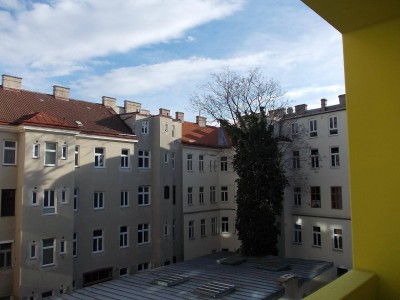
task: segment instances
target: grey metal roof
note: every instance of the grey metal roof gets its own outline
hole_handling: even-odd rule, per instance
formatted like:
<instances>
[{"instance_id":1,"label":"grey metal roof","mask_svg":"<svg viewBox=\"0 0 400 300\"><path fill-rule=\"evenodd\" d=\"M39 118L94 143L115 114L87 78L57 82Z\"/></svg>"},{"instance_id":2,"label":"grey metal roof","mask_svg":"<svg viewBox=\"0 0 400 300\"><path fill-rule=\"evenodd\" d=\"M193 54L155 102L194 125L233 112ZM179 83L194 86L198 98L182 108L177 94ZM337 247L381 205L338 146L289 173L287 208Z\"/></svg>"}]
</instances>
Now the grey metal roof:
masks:
<instances>
[{"instance_id":1,"label":"grey metal roof","mask_svg":"<svg viewBox=\"0 0 400 300\"><path fill-rule=\"evenodd\" d=\"M284 288L278 284L278 279L283 275L290 273L300 278L300 282L308 281L331 268L333 264L329 262L291 258L280 258L272 256L257 258L247 257L243 263L237 265L221 264L216 261L229 256L233 253L225 252L221 252L155 269L76 290L69 294L63 294L52 299L68 299L72 300L83 299L156 299L208 299L220 296L224 299L240 300L249 299L275 299L284 296ZM225 292L217 289L215 296L198 293L204 287L209 288L216 282L221 284L221 288L225 285L231 288ZM157 280L171 276L181 276L186 279L177 284L169 286L156 284ZM289 265L289 267L276 271L262 267L269 264Z\"/></svg>"}]
</instances>

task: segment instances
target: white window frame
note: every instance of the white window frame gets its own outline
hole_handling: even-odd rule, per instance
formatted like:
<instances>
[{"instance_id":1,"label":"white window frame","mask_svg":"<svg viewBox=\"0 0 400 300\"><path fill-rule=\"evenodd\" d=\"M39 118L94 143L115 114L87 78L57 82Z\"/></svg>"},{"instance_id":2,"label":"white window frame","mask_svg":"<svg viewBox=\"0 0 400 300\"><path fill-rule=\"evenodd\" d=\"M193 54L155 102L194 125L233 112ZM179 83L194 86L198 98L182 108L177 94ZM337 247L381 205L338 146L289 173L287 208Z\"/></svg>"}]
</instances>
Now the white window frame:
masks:
<instances>
[{"instance_id":1,"label":"white window frame","mask_svg":"<svg viewBox=\"0 0 400 300\"><path fill-rule=\"evenodd\" d=\"M42 242L42 254L41 265L42 267L51 266L55 264L54 249L55 251L55 239L53 238L49 238L47 239L42 239L41 244ZM52 258L51 262L47 263L46 264L44 260L45 256L45 251L51 252L52 256ZM51 239L51 245L44 245L45 241L50 241Z\"/></svg>"},{"instance_id":2,"label":"white window frame","mask_svg":"<svg viewBox=\"0 0 400 300\"><path fill-rule=\"evenodd\" d=\"M128 248L129 246L129 227L125 225L124 226L120 226L119 237L119 247L122 248Z\"/></svg>"},{"instance_id":3,"label":"white window frame","mask_svg":"<svg viewBox=\"0 0 400 300\"><path fill-rule=\"evenodd\" d=\"M174 125L172 125L171 132L171 136L174 137L175 137L176 126Z\"/></svg>"},{"instance_id":4,"label":"white window frame","mask_svg":"<svg viewBox=\"0 0 400 300\"><path fill-rule=\"evenodd\" d=\"M37 243L35 242L33 242L29 244L29 259L33 260L37 259Z\"/></svg>"},{"instance_id":5,"label":"white window frame","mask_svg":"<svg viewBox=\"0 0 400 300\"><path fill-rule=\"evenodd\" d=\"M32 149L32 158L36 159L40 158L40 144L38 143L34 143Z\"/></svg>"},{"instance_id":6,"label":"white window frame","mask_svg":"<svg viewBox=\"0 0 400 300\"><path fill-rule=\"evenodd\" d=\"M60 250L60 255L65 255L67 250L67 247L65 239L61 239L60 242L60 247L59 252Z\"/></svg>"},{"instance_id":7,"label":"white window frame","mask_svg":"<svg viewBox=\"0 0 400 300\"><path fill-rule=\"evenodd\" d=\"M342 187L340 186L331 186L331 208L333 209L340 210L343 208L342 197ZM336 205L333 204L335 203Z\"/></svg>"},{"instance_id":8,"label":"white window frame","mask_svg":"<svg viewBox=\"0 0 400 300\"><path fill-rule=\"evenodd\" d=\"M127 267L123 267L119 269L119 277L125 277L129 276L129 268Z\"/></svg>"},{"instance_id":9,"label":"white window frame","mask_svg":"<svg viewBox=\"0 0 400 300\"><path fill-rule=\"evenodd\" d=\"M78 211L79 207L79 188L74 188L74 198L73 209L74 211Z\"/></svg>"},{"instance_id":10,"label":"white window frame","mask_svg":"<svg viewBox=\"0 0 400 300\"><path fill-rule=\"evenodd\" d=\"M206 219L201 219L200 222L200 232L201 237L205 237L206 235Z\"/></svg>"},{"instance_id":11,"label":"white window frame","mask_svg":"<svg viewBox=\"0 0 400 300\"><path fill-rule=\"evenodd\" d=\"M139 150L138 153L138 168L141 169L150 169L151 167L151 152L148 150Z\"/></svg>"},{"instance_id":12,"label":"white window frame","mask_svg":"<svg viewBox=\"0 0 400 300\"><path fill-rule=\"evenodd\" d=\"M229 233L229 218L227 217L221 217L221 233Z\"/></svg>"},{"instance_id":13,"label":"white window frame","mask_svg":"<svg viewBox=\"0 0 400 300\"><path fill-rule=\"evenodd\" d=\"M216 186L210 186L210 203L212 204L216 203Z\"/></svg>"},{"instance_id":14,"label":"white window frame","mask_svg":"<svg viewBox=\"0 0 400 300\"><path fill-rule=\"evenodd\" d=\"M200 187L199 188L199 204L202 205L204 204L204 187L202 186Z\"/></svg>"},{"instance_id":15,"label":"white window frame","mask_svg":"<svg viewBox=\"0 0 400 300\"><path fill-rule=\"evenodd\" d=\"M167 164L169 160L169 155L168 151L165 151L164 154L164 163Z\"/></svg>"},{"instance_id":16,"label":"white window frame","mask_svg":"<svg viewBox=\"0 0 400 300\"><path fill-rule=\"evenodd\" d=\"M149 186L144 185L138 187L138 205L141 206L146 206L151 205L151 187Z\"/></svg>"},{"instance_id":17,"label":"white window frame","mask_svg":"<svg viewBox=\"0 0 400 300\"><path fill-rule=\"evenodd\" d=\"M61 159L64 160L68 159L68 145L66 144L62 144L61 149Z\"/></svg>"},{"instance_id":18,"label":"white window frame","mask_svg":"<svg viewBox=\"0 0 400 300\"><path fill-rule=\"evenodd\" d=\"M57 152L58 144L55 142L45 142L45 146L44 161L44 165L47 166L56 166L57 164ZM52 163L48 162L48 156L54 157L54 163ZM55 149L51 149L47 147L51 145L55 145Z\"/></svg>"},{"instance_id":19,"label":"white window frame","mask_svg":"<svg viewBox=\"0 0 400 300\"><path fill-rule=\"evenodd\" d=\"M73 257L77 257L78 255L78 233L74 232L73 235L73 244L72 251Z\"/></svg>"},{"instance_id":20,"label":"white window frame","mask_svg":"<svg viewBox=\"0 0 400 300\"><path fill-rule=\"evenodd\" d=\"M291 124L291 135L292 139L298 138L297 137L299 133L299 124L296 122L295 122Z\"/></svg>"},{"instance_id":21,"label":"white window frame","mask_svg":"<svg viewBox=\"0 0 400 300\"><path fill-rule=\"evenodd\" d=\"M329 134L332 135L337 135L338 133L338 120L337 116L330 116L329 119Z\"/></svg>"},{"instance_id":22,"label":"white window frame","mask_svg":"<svg viewBox=\"0 0 400 300\"><path fill-rule=\"evenodd\" d=\"M149 134L149 121L142 121L141 124L141 133L142 135L146 135Z\"/></svg>"},{"instance_id":23,"label":"white window frame","mask_svg":"<svg viewBox=\"0 0 400 300\"><path fill-rule=\"evenodd\" d=\"M129 168L129 161L130 153L129 149L124 149L126 148L122 149L121 150L121 157L120 166L122 169L126 169Z\"/></svg>"},{"instance_id":24,"label":"white window frame","mask_svg":"<svg viewBox=\"0 0 400 300\"><path fill-rule=\"evenodd\" d=\"M336 147L330 147L330 158L331 164L330 162L331 168L339 168L340 166L340 151L339 147L335 146ZM335 149L337 149L337 153L336 151Z\"/></svg>"},{"instance_id":25,"label":"white window frame","mask_svg":"<svg viewBox=\"0 0 400 300\"><path fill-rule=\"evenodd\" d=\"M33 206L37 206L39 205L38 196L38 192L36 191L32 191L31 194L31 205Z\"/></svg>"},{"instance_id":26,"label":"white window frame","mask_svg":"<svg viewBox=\"0 0 400 300\"><path fill-rule=\"evenodd\" d=\"M60 192L60 203L63 204L67 204L68 202L68 193L66 189L62 189Z\"/></svg>"},{"instance_id":27,"label":"white window frame","mask_svg":"<svg viewBox=\"0 0 400 300\"><path fill-rule=\"evenodd\" d=\"M334 228L333 231L333 248L334 250L338 250L343 251L343 229L341 228Z\"/></svg>"},{"instance_id":28,"label":"white window frame","mask_svg":"<svg viewBox=\"0 0 400 300\"><path fill-rule=\"evenodd\" d=\"M103 229L95 229L97 230L93 230L92 237L92 253L95 254L104 252L104 233ZM98 234L99 232L100 234L100 235Z\"/></svg>"},{"instance_id":29,"label":"white window frame","mask_svg":"<svg viewBox=\"0 0 400 300\"><path fill-rule=\"evenodd\" d=\"M312 137L316 137L318 136L318 132L317 121L316 119L312 119L310 120L309 121L309 136Z\"/></svg>"},{"instance_id":30,"label":"white window frame","mask_svg":"<svg viewBox=\"0 0 400 300\"><path fill-rule=\"evenodd\" d=\"M194 220L190 220L188 223L188 237L191 241L191 239L195 239L195 227Z\"/></svg>"},{"instance_id":31,"label":"white window frame","mask_svg":"<svg viewBox=\"0 0 400 300\"><path fill-rule=\"evenodd\" d=\"M93 207L95 210L99 210L104 209L105 199L105 193L101 191L95 191L93 195Z\"/></svg>"},{"instance_id":32,"label":"white window frame","mask_svg":"<svg viewBox=\"0 0 400 300\"><path fill-rule=\"evenodd\" d=\"M80 147L79 145L75 145L74 156L74 163L75 167L79 167L80 165L80 158L79 160L80 156L79 158L80 151Z\"/></svg>"},{"instance_id":33,"label":"white window frame","mask_svg":"<svg viewBox=\"0 0 400 300\"><path fill-rule=\"evenodd\" d=\"M204 155L199 155L199 172L204 172Z\"/></svg>"},{"instance_id":34,"label":"white window frame","mask_svg":"<svg viewBox=\"0 0 400 300\"><path fill-rule=\"evenodd\" d=\"M0 246L3 245L7 245L7 248L9 244L9 249L6 249L0 250L0 253L4 254L0 256L1 257L3 257L3 260L0 262L4 265L0 267L0 270L4 269L8 269L12 268L13 264L13 250L13 243L10 241L6 241L8 242L0 242Z\"/></svg>"},{"instance_id":35,"label":"white window frame","mask_svg":"<svg viewBox=\"0 0 400 300\"><path fill-rule=\"evenodd\" d=\"M127 190L124 190L120 191L120 207L129 207L129 191Z\"/></svg>"},{"instance_id":36,"label":"white window frame","mask_svg":"<svg viewBox=\"0 0 400 300\"><path fill-rule=\"evenodd\" d=\"M95 147L94 150L94 167L97 168L105 168L105 148L103 147Z\"/></svg>"},{"instance_id":37,"label":"white window frame","mask_svg":"<svg viewBox=\"0 0 400 300\"><path fill-rule=\"evenodd\" d=\"M165 123L164 126L164 131L166 134L169 130L169 128L168 123Z\"/></svg>"},{"instance_id":38,"label":"white window frame","mask_svg":"<svg viewBox=\"0 0 400 300\"><path fill-rule=\"evenodd\" d=\"M320 186L311 186L310 188L311 204L311 208L321 208L321 190Z\"/></svg>"},{"instance_id":39,"label":"white window frame","mask_svg":"<svg viewBox=\"0 0 400 300\"><path fill-rule=\"evenodd\" d=\"M223 202L227 202L229 201L228 194L228 186L221 186L221 200L219 201Z\"/></svg>"},{"instance_id":40,"label":"white window frame","mask_svg":"<svg viewBox=\"0 0 400 300\"><path fill-rule=\"evenodd\" d=\"M51 215L56 214L56 192L53 190L44 190L43 197L43 215Z\"/></svg>"},{"instance_id":41,"label":"white window frame","mask_svg":"<svg viewBox=\"0 0 400 300\"><path fill-rule=\"evenodd\" d=\"M187 171L193 171L193 154L187 154Z\"/></svg>"},{"instance_id":42,"label":"white window frame","mask_svg":"<svg viewBox=\"0 0 400 300\"><path fill-rule=\"evenodd\" d=\"M150 224L148 223L141 223L143 224L138 224L138 239L137 241L138 245L149 244L151 241L151 231Z\"/></svg>"},{"instance_id":43,"label":"white window frame","mask_svg":"<svg viewBox=\"0 0 400 300\"><path fill-rule=\"evenodd\" d=\"M150 268L150 262L144 262L146 263L141 263L137 265L137 271L139 272L147 270L151 269Z\"/></svg>"},{"instance_id":44,"label":"white window frame","mask_svg":"<svg viewBox=\"0 0 400 300\"><path fill-rule=\"evenodd\" d=\"M313 226L313 247L322 247L321 234L321 228L318 226Z\"/></svg>"},{"instance_id":45,"label":"white window frame","mask_svg":"<svg viewBox=\"0 0 400 300\"><path fill-rule=\"evenodd\" d=\"M299 187L294 187L294 205L297 206L301 206L302 201L301 196L301 188Z\"/></svg>"},{"instance_id":46,"label":"white window frame","mask_svg":"<svg viewBox=\"0 0 400 300\"><path fill-rule=\"evenodd\" d=\"M302 244L302 225L300 224L294 224L294 238L293 243L298 244Z\"/></svg>"},{"instance_id":47,"label":"white window frame","mask_svg":"<svg viewBox=\"0 0 400 300\"><path fill-rule=\"evenodd\" d=\"M188 187L187 190L187 204L189 205L193 205L193 187Z\"/></svg>"},{"instance_id":48,"label":"white window frame","mask_svg":"<svg viewBox=\"0 0 400 300\"><path fill-rule=\"evenodd\" d=\"M218 217L212 217L211 220L211 233L212 235L216 235L219 234L218 227Z\"/></svg>"},{"instance_id":49,"label":"white window frame","mask_svg":"<svg viewBox=\"0 0 400 300\"><path fill-rule=\"evenodd\" d=\"M315 148L310 150L311 156L311 168L316 169L320 167L319 162L319 153L318 149Z\"/></svg>"},{"instance_id":50,"label":"white window frame","mask_svg":"<svg viewBox=\"0 0 400 300\"><path fill-rule=\"evenodd\" d=\"M221 157L220 162L220 168L221 172L227 172L228 170L228 159L225 155L224 157Z\"/></svg>"},{"instance_id":51,"label":"white window frame","mask_svg":"<svg viewBox=\"0 0 400 300\"><path fill-rule=\"evenodd\" d=\"M16 165L17 163L17 141L9 140L4 140L3 143L3 165ZM12 162L6 162L6 153L8 153L8 152L12 153ZM14 143L14 146L6 146L6 143Z\"/></svg>"},{"instance_id":52,"label":"white window frame","mask_svg":"<svg viewBox=\"0 0 400 300\"><path fill-rule=\"evenodd\" d=\"M292 151L292 168L295 169L299 169L300 167L300 152L299 150L296 150Z\"/></svg>"}]
</instances>

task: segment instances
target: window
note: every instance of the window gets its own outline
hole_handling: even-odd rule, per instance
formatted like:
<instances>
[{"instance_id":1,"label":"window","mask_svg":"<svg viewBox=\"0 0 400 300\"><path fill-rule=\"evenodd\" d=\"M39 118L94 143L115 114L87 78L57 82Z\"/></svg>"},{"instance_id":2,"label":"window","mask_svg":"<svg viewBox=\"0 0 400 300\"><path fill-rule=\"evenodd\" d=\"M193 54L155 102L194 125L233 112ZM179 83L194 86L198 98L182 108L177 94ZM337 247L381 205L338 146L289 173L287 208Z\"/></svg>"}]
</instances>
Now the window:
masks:
<instances>
[{"instance_id":1,"label":"window","mask_svg":"<svg viewBox=\"0 0 400 300\"><path fill-rule=\"evenodd\" d=\"M43 292L41 295L42 299L47 299L53 296L53 292L51 291L45 291L47 292Z\"/></svg>"},{"instance_id":2,"label":"window","mask_svg":"<svg viewBox=\"0 0 400 300\"><path fill-rule=\"evenodd\" d=\"M169 199L170 195L170 189L168 185L167 185L165 186L164 187L164 199Z\"/></svg>"},{"instance_id":3,"label":"window","mask_svg":"<svg viewBox=\"0 0 400 300\"><path fill-rule=\"evenodd\" d=\"M303 243L302 242L302 226L299 224L294 224L294 243L299 244Z\"/></svg>"},{"instance_id":4,"label":"window","mask_svg":"<svg viewBox=\"0 0 400 300\"><path fill-rule=\"evenodd\" d=\"M320 227L317 226L313 226L313 246L317 247L321 247L321 231Z\"/></svg>"},{"instance_id":5,"label":"window","mask_svg":"<svg viewBox=\"0 0 400 300\"><path fill-rule=\"evenodd\" d=\"M187 154L187 170L189 171L193 171L193 155L191 154Z\"/></svg>"},{"instance_id":6,"label":"window","mask_svg":"<svg viewBox=\"0 0 400 300\"><path fill-rule=\"evenodd\" d=\"M175 204L176 204L176 187L174 184L172 187L172 203Z\"/></svg>"},{"instance_id":7,"label":"window","mask_svg":"<svg viewBox=\"0 0 400 300\"><path fill-rule=\"evenodd\" d=\"M330 148L331 160L331 167L338 167L340 166L339 155L339 147L332 147Z\"/></svg>"},{"instance_id":8,"label":"window","mask_svg":"<svg viewBox=\"0 0 400 300\"><path fill-rule=\"evenodd\" d=\"M103 252L103 230L99 229L100 230L95 230L93 231L92 244L92 252L95 253L99 253Z\"/></svg>"},{"instance_id":9,"label":"window","mask_svg":"<svg viewBox=\"0 0 400 300\"><path fill-rule=\"evenodd\" d=\"M298 136L299 130L299 128L298 123L292 123L291 126L291 133L292 139L294 139Z\"/></svg>"},{"instance_id":10,"label":"window","mask_svg":"<svg viewBox=\"0 0 400 300\"><path fill-rule=\"evenodd\" d=\"M141 133L144 134L148 134L149 132L149 122L147 121L142 121L141 124Z\"/></svg>"},{"instance_id":11,"label":"window","mask_svg":"<svg viewBox=\"0 0 400 300\"><path fill-rule=\"evenodd\" d=\"M210 186L210 203L216 203L216 187L214 186Z\"/></svg>"},{"instance_id":12,"label":"window","mask_svg":"<svg viewBox=\"0 0 400 300\"><path fill-rule=\"evenodd\" d=\"M127 226L120 226L119 239L119 244L120 248L124 248L128 247L129 243L129 239L128 228Z\"/></svg>"},{"instance_id":13,"label":"window","mask_svg":"<svg viewBox=\"0 0 400 300\"><path fill-rule=\"evenodd\" d=\"M192 187L188 187L187 192L187 199L188 205L193 205L193 189Z\"/></svg>"},{"instance_id":14,"label":"window","mask_svg":"<svg viewBox=\"0 0 400 300\"><path fill-rule=\"evenodd\" d=\"M127 149L122 149L121 152L121 156L120 167L123 168L129 168L129 150Z\"/></svg>"},{"instance_id":15,"label":"window","mask_svg":"<svg viewBox=\"0 0 400 300\"><path fill-rule=\"evenodd\" d=\"M173 219L172 222L172 238L175 239L176 237L176 219Z\"/></svg>"},{"instance_id":16,"label":"window","mask_svg":"<svg viewBox=\"0 0 400 300\"><path fill-rule=\"evenodd\" d=\"M168 124L169 123L165 123L164 126L164 132L168 132L169 129Z\"/></svg>"},{"instance_id":17,"label":"window","mask_svg":"<svg viewBox=\"0 0 400 300\"><path fill-rule=\"evenodd\" d=\"M5 140L7 141L3 141L3 164L6 165L16 165L16 152L17 142L15 141L11 141Z\"/></svg>"},{"instance_id":18,"label":"window","mask_svg":"<svg viewBox=\"0 0 400 300\"><path fill-rule=\"evenodd\" d=\"M78 235L77 233L73 233L73 246L72 244L73 248L72 253L74 257L76 257L78 253Z\"/></svg>"},{"instance_id":19,"label":"window","mask_svg":"<svg viewBox=\"0 0 400 300\"><path fill-rule=\"evenodd\" d=\"M195 238L194 229L194 222L192 219L190 222L189 220L188 235L189 239L193 239Z\"/></svg>"},{"instance_id":20,"label":"window","mask_svg":"<svg viewBox=\"0 0 400 300\"><path fill-rule=\"evenodd\" d=\"M55 214L55 191L53 190L46 190L44 191L43 210L43 214L46 215L51 214Z\"/></svg>"},{"instance_id":21,"label":"window","mask_svg":"<svg viewBox=\"0 0 400 300\"><path fill-rule=\"evenodd\" d=\"M318 149L311 149L311 167L314 168L319 168L319 156Z\"/></svg>"},{"instance_id":22,"label":"window","mask_svg":"<svg viewBox=\"0 0 400 300\"><path fill-rule=\"evenodd\" d=\"M318 186L312 186L311 189L311 207L314 208L321 208L321 198L320 187Z\"/></svg>"},{"instance_id":23,"label":"window","mask_svg":"<svg viewBox=\"0 0 400 300\"><path fill-rule=\"evenodd\" d=\"M74 211L77 211L79 207L79 190L78 188L74 188L74 198L73 207Z\"/></svg>"},{"instance_id":24,"label":"window","mask_svg":"<svg viewBox=\"0 0 400 300\"><path fill-rule=\"evenodd\" d=\"M44 164L47 166L55 166L56 164L57 147L57 143L51 142L46 142L45 145L45 153Z\"/></svg>"},{"instance_id":25,"label":"window","mask_svg":"<svg viewBox=\"0 0 400 300\"><path fill-rule=\"evenodd\" d=\"M59 252L60 250L60 255L65 255L66 253L66 241L63 239L61 239L60 242L60 248Z\"/></svg>"},{"instance_id":26,"label":"window","mask_svg":"<svg viewBox=\"0 0 400 300\"><path fill-rule=\"evenodd\" d=\"M80 146L78 145L75 146L74 159L75 167L79 167L79 154Z\"/></svg>"},{"instance_id":27,"label":"window","mask_svg":"<svg viewBox=\"0 0 400 300\"><path fill-rule=\"evenodd\" d=\"M206 221L205 219L201 219L200 222L200 229L201 237L205 237L206 235Z\"/></svg>"},{"instance_id":28,"label":"window","mask_svg":"<svg viewBox=\"0 0 400 300\"><path fill-rule=\"evenodd\" d=\"M138 155L138 167L143 169L147 169L150 168L150 151L144 150L139 150Z\"/></svg>"},{"instance_id":29,"label":"window","mask_svg":"<svg viewBox=\"0 0 400 300\"><path fill-rule=\"evenodd\" d=\"M29 244L29 258L32 259L36 259L37 257L37 246L36 242L33 242Z\"/></svg>"},{"instance_id":30,"label":"window","mask_svg":"<svg viewBox=\"0 0 400 300\"><path fill-rule=\"evenodd\" d=\"M4 268L8 268L12 267L12 244L10 243L4 243L0 244L0 269Z\"/></svg>"},{"instance_id":31,"label":"window","mask_svg":"<svg viewBox=\"0 0 400 300\"><path fill-rule=\"evenodd\" d=\"M119 276L122 277L127 276L129 275L128 268L126 267L122 268L120 268L119 271Z\"/></svg>"},{"instance_id":32,"label":"window","mask_svg":"<svg viewBox=\"0 0 400 300\"><path fill-rule=\"evenodd\" d=\"M297 206L301 206L301 188L299 187L295 187L294 190L294 205Z\"/></svg>"},{"instance_id":33,"label":"window","mask_svg":"<svg viewBox=\"0 0 400 300\"><path fill-rule=\"evenodd\" d=\"M292 152L292 157L293 169L297 169L300 168L300 154L298 150Z\"/></svg>"},{"instance_id":34,"label":"window","mask_svg":"<svg viewBox=\"0 0 400 300\"><path fill-rule=\"evenodd\" d=\"M62 204L66 204L68 202L67 199L67 190L63 190L65 189L61 190L61 198L60 200Z\"/></svg>"},{"instance_id":35,"label":"window","mask_svg":"<svg viewBox=\"0 0 400 300\"><path fill-rule=\"evenodd\" d=\"M199 155L199 170L200 172L204 172L204 155Z\"/></svg>"},{"instance_id":36,"label":"window","mask_svg":"<svg viewBox=\"0 0 400 300\"><path fill-rule=\"evenodd\" d=\"M204 204L204 187L199 187L199 204Z\"/></svg>"},{"instance_id":37,"label":"window","mask_svg":"<svg viewBox=\"0 0 400 300\"><path fill-rule=\"evenodd\" d=\"M220 168L222 172L226 172L228 169L228 164L227 157L221 157L220 166Z\"/></svg>"},{"instance_id":38,"label":"window","mask_svg":"<svg viewBox=\"0 0 400 300\"><path fill-rule=\"evenodd\" d=\"M330 135L334 135L338 134L338 126L337 117L335 116L331 116L329 119L329 131Z\"/></svg>"},{"instance_id":39,"label":"window","mask_svg":"<svg viewBox=\"0 0 400 300\"><path fill-rule=\"evenodd\" d=\"M46 239L43 239L42 242L42 266L44 266L53 265L54 263L54 238L50 238Z\"/></svg>"},{"instance_id":40,"label":"window","mask_svg":"<svg viewBox=\"0 0 400 300\"><path fill-rule=\"evenodd\" d=\"M120 206L123 207L128 207L129 205L129 191L121 191L120 194Z\"/></svg>"},{"instance_id":41,"label":"window","mask_svg":"<svg viewBox=\"0 0 400 300\"><path fill-rule=\"evenodd\" d=\"M138 244L142 244L149 243L150 241L150 228L149 224L145 223L147 224L138 224Z\"/></svg>"},{"instance_id":42,"label":"window","mask_svg":"<svg viewBox=\"0 0 400 300\"><path fill-rule=\"evenodd\" d=\"M150 263L149 262L145 262L145 263L138 264L137 269L138 273L139 271L148 270L150 265Z\"/></svg>"},{"instance_id":43,"label":"window","mask_svg":"<svg viewBox=\"0 0 400 300\"><path fill-rule=\"evenodd\" d=\"M94 192L93 204L93 208L96 209L104 209L104 192Z\"/></svg>"},{"instance_id":44,"label":"window","mask_svg":"<svg viewBox=\"0 0 400 300\"><path fill-rule=\"evenodd\" d=\"M218 218L216 217L212 217L211 220L211 227L212 235L214 235L218 234Z\"/></svg>"},{"instance_id":45,"label":"window","mask_svg":"<svg viewBox=\"0 0 400 300\"><path fill-rule=\"evenodd\" d=\"M83 287L89 286L95 284L113 279L113 268L111 267L109 268L104 268L89 272L83 274Z\"/></svg>"},{"instance_id":46,"label":"window","mask_svg":"<svg viewBox=\"0 0 400 300\"><path fill-rule=\"evenodd\" d=\"M168 151L165 151L164 154L164 163L168 163L169 159L169 155Z\"/></svg>"},{"instance_id":47,"label":"window","mask_svg":"<svg viewBox=\"0 0 400 300\"><path fill-rule=\"evenodd\" d=\"M334 245L334 249L339 250L343 250L342 230L343 229L334 229L333 239Z\"/></svg>"},{"instance_id":48,"label":"window","mask_svg":"<svg viewBox=\"0 0 400 300\"><path fill-rule=\"evenodd\" d=\"M229 231L229 221L228 217L222 217L221 220L221 232L224 233L228 233Z\"/></svg>"},{"instance_id":49,"label":"window","mask_svg":"<svg viewBox=\"0 0 400 300\"><path fill-rule=\"evenodd\" d=\"M339 186L332 186L331 189L331 208L334 209L342 209L342 188Z\"/></svg>"},{"instance_id":50,"label":"window","mask_svg":"<svg viewBox=\"0 0 400 300\"><path fill-rule=\"evenodd\" d=\"M138 205L149 205L150 203L150 186L139 186L138 189Z\"/></svg>"},{"instance_id":51,"label":"window","mask_svg":"<svg viewBox=\"0 0 400 300\"><path fill-rule=\"evenodd\" d=\"M105 163L104 159L105 149L103 148L96 147L95 150L95 159L94 166L97 168L103 168L105 167Z\"/></svg>"},{"instance_id":52,"label":"window","mask_svg":"<svg viewBox=\"0 0 400 300\"><path fill-rule=\"evenodd\" d=\"M38 159L40 156L40 144L36 143L34 145L33 143L32 158Z\"/></svg>"},{"instance_id":53,"label":"window","mask_svg":"<svg viewBox=\"0 0 400 300\"><path fill-rule=\"evenodd\" d=\"M172 152L171 155L171 159L172 169L175 169L175 152Z\"/></svg>"},{"instance_id":54,"label":"window","mask_svg":"<svg viewBox=\"0 0 400 300\"><path fill-rule=\"evenodd\" d=\"M68 145L64 144L63 144L61 148L61 159L66 160L68 157Z\"/></svg>"},{"instance_id":55,"label":"window","mask_svg":"<svg viewBox=\"0 0 400 300\"><path fill-rule=\"evenodd\" d=\"M168 237L169 235L169 227L167 221L164 225L164 237Z\"/></svg>"},{"instance_id":56,"label":"window","mask_svg":"<svg viewBox=\"0 0 400 300\"><path fill-rule=\"evenodd\" d=\"M315 120L310 120L309 123L309 136L312 137L316 137L318 136L317 127L317 120L313 119Z\"/></svg>"},{"instance_id":57,"label":"window","mask_svg":"<svg viewBox=\"0 0 400 300\"><path fill-rule=\"evenodd\" d=\"M14 216L15 214L15 197L16 193L14 189L4 189L2 190L1 191L1 199L0 197L1 204L0 209L1 207L0 215L1 217L10 216Z\"/></svg>"},{"instance_id":58,"label":"window","mask_svg":"<svg viewBox=\"0 0 400 300\"><path fill-rule=\"evenodd\" d=\"M228 187L226 186L222 186L221 189L221 202L227 202L228 200Z\"/></svg>"},{"instance_id":59,"label":"window","mask_svg":"<svg viewBox=\"0 0 400 300\"><path fill-rule=\"evenodd\" d=\"M175 129L176 131L175 125L172 125L171 133L172 137L175 137Z\"/></svg>"},{"instance_id":60,"label":"window","mask_svg":"<svg viewBox=\"0 0 400 300\"><path fill-rule=\"evenodd\" d=\"M31 198L31 202L32 206L37 206L38 204L37 197L37 193L36 191L32 191Z\"/></svg>"}]
</instances>

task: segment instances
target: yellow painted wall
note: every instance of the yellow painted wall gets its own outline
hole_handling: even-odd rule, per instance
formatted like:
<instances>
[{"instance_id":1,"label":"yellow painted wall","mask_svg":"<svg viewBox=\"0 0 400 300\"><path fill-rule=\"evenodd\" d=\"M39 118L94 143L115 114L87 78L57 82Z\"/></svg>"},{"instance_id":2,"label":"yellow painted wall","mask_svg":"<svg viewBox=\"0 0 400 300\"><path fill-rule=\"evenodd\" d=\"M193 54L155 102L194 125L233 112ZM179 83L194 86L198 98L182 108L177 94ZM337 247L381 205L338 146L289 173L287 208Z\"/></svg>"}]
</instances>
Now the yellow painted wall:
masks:
<instances>
[{"instance_id":1,"label":"yellow painted wall","mask_svg":"<svg viewBox=\"0 0 400 300\"><path fill-rule=\"evenodd\" d=\"M370 271L376 273L379 279L379 299L400 299L400 133L400 18L343 34L348 119L351 196L353 236L353 263L355 269Z\"/></svg>"}]
</instances>

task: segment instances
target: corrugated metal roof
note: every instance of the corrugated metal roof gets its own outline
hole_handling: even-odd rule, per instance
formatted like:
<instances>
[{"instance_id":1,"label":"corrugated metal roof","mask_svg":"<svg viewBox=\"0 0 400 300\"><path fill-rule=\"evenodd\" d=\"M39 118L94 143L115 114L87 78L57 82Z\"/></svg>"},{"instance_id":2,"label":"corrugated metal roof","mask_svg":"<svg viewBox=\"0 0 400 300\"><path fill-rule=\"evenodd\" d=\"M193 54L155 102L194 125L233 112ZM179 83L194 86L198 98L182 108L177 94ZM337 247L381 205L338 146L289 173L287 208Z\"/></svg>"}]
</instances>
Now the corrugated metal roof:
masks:
<instances>
[{"instance_id":1,"label":"corrugated metal roof","mask_svg":"<svg viewBox=\"0 0 400 300\"><path fill-rule=\"evenodd\" d=\"M290 273L300 278L300 282L308 281L332 267L332 263L322 261L286 258L281 258L270 256L259 258L246 258L246 262L235 266L220 264L216 261L233 254L226 252L220 252L191 260L159 268L84 288L76 290L68 295L61 295L52 299L68 299L72 300L83 299L154 299L206 299L212 297L198 294L195 291L211 282L221 282L232 288L229 293L221 298L226 299L238 300L251 299L275 299L284 296L284 288L278 284L279 278L283 275ZM176 273L189 279L173 286L161 286L153 283L160 278ZM261 264L266 264L272 262L279 264L286 264L290 266L290 270L273 271L257 268Z\"/></svg>"}]
</instances>

